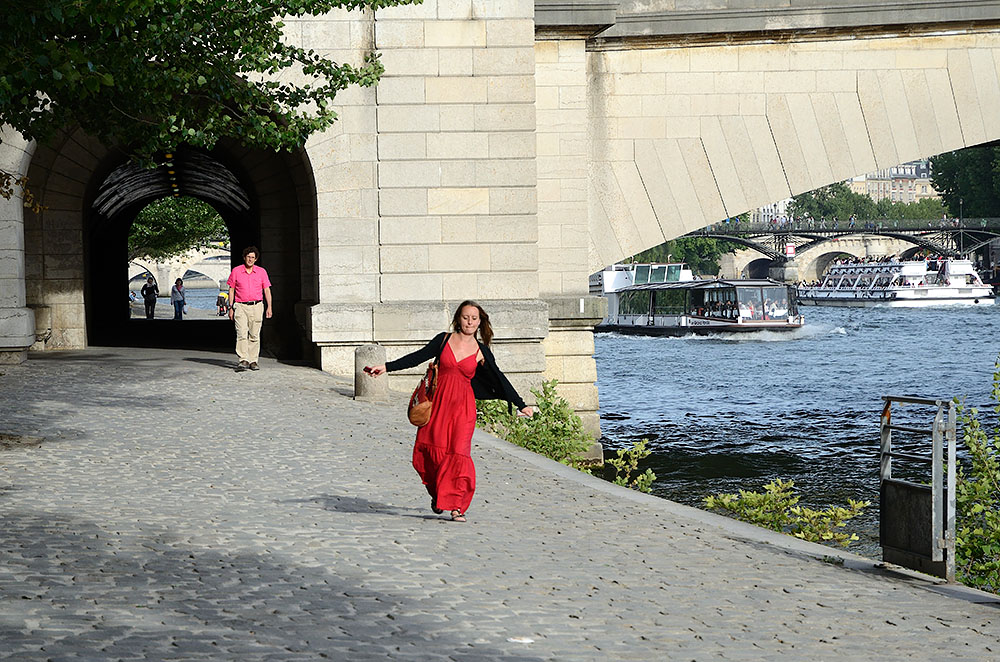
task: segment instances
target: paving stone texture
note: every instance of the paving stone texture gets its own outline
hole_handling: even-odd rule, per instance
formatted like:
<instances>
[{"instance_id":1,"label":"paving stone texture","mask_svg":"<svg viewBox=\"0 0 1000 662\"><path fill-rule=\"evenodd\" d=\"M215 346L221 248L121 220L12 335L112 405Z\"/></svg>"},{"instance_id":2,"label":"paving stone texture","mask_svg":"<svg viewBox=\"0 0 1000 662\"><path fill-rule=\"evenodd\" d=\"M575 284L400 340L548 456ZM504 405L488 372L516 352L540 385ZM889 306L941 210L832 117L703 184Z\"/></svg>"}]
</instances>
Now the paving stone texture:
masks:
<instances>
[{"instance_id":1,"label":"paving stone texture","mask_svg":"<svg viewBox=\"0 0 1000 662\"><path fill-rule=\"evenodd\" d=\"M233 356L209 353L99 348L78 352L33 355L25 365L0 368L0 433L44 438L40 445L12 445L0 454L0 660L451 660L471 661L603 660L1000 660L1000 607L918 578L882 570L848 555L842 563L823 562L824 549L773 535L592 479L478 433L473 445L480 483L467 524L452 523L430 512L428 498L409 464L413 432L400 405L354 402L350 384L309 368L264 360L260 372L233 373Z\"/></svg>"}]
</instances>

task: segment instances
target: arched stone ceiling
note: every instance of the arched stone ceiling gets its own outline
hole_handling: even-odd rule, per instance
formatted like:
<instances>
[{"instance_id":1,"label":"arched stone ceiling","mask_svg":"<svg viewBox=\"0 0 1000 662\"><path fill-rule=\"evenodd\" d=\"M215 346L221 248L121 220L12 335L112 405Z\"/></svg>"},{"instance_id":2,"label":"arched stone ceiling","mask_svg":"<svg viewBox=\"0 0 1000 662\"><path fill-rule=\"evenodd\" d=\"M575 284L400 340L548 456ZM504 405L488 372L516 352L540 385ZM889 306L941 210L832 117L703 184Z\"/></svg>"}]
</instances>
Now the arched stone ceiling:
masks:
<instances>
[{"instance_id":1,"label":"arched stone ceiling","mask_svg":"<svg viewBox=\"0 0 1000 662\"><path fill-rule=\"evenodd\" d=\"M249 198L236 176L220 162L204 152L189 149L163 155L155 168L145 168L131 161L124 163L109 174L101 184L93 206L98 213L109 218L128 208L140 207L147 203L160 198L172 196L189 196L212 202L235 211L245 211L249 209Z\"/></svg>"}]
</instances>

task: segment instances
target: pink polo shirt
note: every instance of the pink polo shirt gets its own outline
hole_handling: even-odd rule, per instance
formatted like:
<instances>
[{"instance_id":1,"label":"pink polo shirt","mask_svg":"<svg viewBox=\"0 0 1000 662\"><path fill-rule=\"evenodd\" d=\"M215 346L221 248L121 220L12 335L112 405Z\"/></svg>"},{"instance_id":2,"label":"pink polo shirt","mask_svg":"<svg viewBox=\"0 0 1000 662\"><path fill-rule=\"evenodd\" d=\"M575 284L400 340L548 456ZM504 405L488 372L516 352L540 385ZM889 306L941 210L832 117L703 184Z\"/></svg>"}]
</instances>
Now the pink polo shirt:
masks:
<instances>
[{"instance_id":1,"label":"pink polo shirt","mask_svg":"<svg viewBox=\"0 0 1000 662\"><path fill-rule=\"evenodd\" d=\"M234 302L247 302L263 300L263 289L271 286L266 270L256 264L248 274L245 266L241 264L233 269L227 281L228 286L234 288Z\"/></svg>"}]
</instances>

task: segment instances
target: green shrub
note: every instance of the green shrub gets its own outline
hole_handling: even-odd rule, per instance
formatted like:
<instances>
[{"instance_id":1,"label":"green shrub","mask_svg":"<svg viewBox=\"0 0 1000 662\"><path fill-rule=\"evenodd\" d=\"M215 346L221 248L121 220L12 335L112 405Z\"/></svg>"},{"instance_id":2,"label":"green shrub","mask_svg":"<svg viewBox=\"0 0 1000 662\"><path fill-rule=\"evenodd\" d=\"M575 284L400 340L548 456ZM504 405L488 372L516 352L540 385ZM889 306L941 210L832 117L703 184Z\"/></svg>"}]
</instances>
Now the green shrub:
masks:
<instances>
[{"instance_id":1,"label":"green shrub","mask_svg":"<svg viewBox=\"0 0 1000 662\"><path fill-rule=\"evenodd\" d=\"M801 498L793 493L794 482L779 479L764 486L764 493L740 490L738 494L720 494L706 497L704 501L709 509L726 511L738 519L780 532L786 533L811 542L836 543L846 547L850 542L858 540L858 535L839 531L847 521L861 514L864 508L872 504L848 499L848 507L831 507L824 510L816 510L796 505Z\"/></svg>"},{"instance_id":2,"label":"green shrub","mask_svg":"<svg viewBox=\"0 0 1000 662\"><path fill-rule=\"evenodd\" d=\"M1000 426L996 427L992 436L988 435L978 419L978 409L972 408L967 411L959 404L959 422L964 426L963 439L969 453L968 460L956 466L956 578L967 585L993 592L1000 592ZM994 413L1000 414L1000 358L994 368L991 399L998 404L993 407Z\"/></svg>"},{"instance_id":3,"label":"green shrub","mask_svg":"<svg viewBox=\"0 0 1000 662\"><path fill-rule=\"evenodd\" d=\"M556 393L557 380L550 380L543 383L540 391L533 388L531 392L536 396L536 414L531 417L518 417L516 410L511 413L506 402L495 400L477 402L477 426L517 445L573 467L582 468L595 463L583 460L582 455L588 451L594 441L584 428L580 417L576 415L566 400Z\"/></svg>"},{"instance_id":4,"label":"green shrub","mask_svg":"<svg viewBox=\"0 0 1000 662\"><path fill-rule=\"evenodd\" d=\"M606 459L606 463L612 466L615 470L614 483L623 486L642 492L649 493L657 475L647 468L645 472L633 478L632 473L638 469L638 462L645 458L652 452L647 449L648 439L642 439L641 441L635 442L628 448L618 450L615 458Z\"/></svg>"}]
</instances>

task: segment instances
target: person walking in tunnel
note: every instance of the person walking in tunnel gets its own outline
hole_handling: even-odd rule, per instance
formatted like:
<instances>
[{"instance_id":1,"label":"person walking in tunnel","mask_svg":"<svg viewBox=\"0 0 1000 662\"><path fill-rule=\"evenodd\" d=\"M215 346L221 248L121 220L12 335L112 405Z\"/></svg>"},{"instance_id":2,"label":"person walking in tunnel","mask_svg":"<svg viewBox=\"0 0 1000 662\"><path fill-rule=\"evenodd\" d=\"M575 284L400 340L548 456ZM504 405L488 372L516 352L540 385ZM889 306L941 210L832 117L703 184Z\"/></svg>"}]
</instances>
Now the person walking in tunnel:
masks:
<instances>
[{"instance_id":1,"label":"person walking in tunnel","mask_svg":"<svg viewBox=\"0 0 1000 662\"><path fill-rule=\"evenodd\" d=\"M228 279L229 318L234 321L236 334L236 352L238 357L237 372L248 370L258 370L258 364L260 348L260 332L263 319L272 317L271 283L265 269L256 264L260 251L254 246L250 246L243 250L244 264L234 268Z\"/></svg>"},{"instance_id":2,"label":"person walking in tunnel","mask_svg":"<svg viewBox=\"0 0 1000 662\"><path fill-rule=\"evenodd\" d=\"M174 285L171 289L170 299L174 309L174 315L173 319L178 320L183 319L183 315L186 304L186 298L183 286L183 281L181 278L177 278Z\"/></svg>"},{"instance_id":3,"label":"person walking in tunnel","mask_svg":"<svg viewBox=\"0 0 1000 662\"><path fill-rule=\"evenodd\" d=\"M144 301L146 319L153 319L158 292L158 288L154 281L153 277L149 276L146 283L141 289L140 293Z\"/></svg>"},{"instance_id":4,"label":"person walking in tunnel","mask_svg":"<svg viewBox=\"0 0 1000 662\"><path fill-rule=\"evenodd\" d=\"M525 403L498 367L489 346L493 335L488 315L478 303L466 300L460 304L453 316L451 333L439 333L423 348L382 365L364 368L371 377L415 366L433 358L438 362L438 378L429 421L417 430L412 463L431 497L431 509L439 514L450 510L451 521L464 522L475 491L475 469L471 454L471 441L476 421L476 399L503 399L516 406L522 415L531 416L533 412Z\"/></svg>"}]
</instances>

